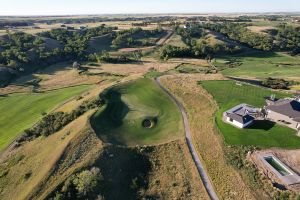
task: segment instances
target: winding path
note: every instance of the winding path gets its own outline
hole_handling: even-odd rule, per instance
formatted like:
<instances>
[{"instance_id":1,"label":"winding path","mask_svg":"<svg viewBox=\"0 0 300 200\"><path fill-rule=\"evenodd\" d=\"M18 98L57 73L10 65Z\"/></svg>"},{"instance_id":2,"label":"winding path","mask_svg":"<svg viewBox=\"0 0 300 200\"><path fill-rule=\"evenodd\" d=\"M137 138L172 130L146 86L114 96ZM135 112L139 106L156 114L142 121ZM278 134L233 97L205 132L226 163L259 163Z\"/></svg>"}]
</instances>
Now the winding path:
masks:
<instances>
[{"instance_id":1,"label":"winding path","mask_svg":"<svg viewBox=\"0 0 300 200\"><path fill-rule=\"evenodd\" d=\"M218 200L217 194L216 193L212 185L206 172L205 171L203 166L200 160L192 141L189 124L187 114L184 108L180 102L163 86L162 85L160 81L160 77L156 77L158 78L155 78L155 81L160 88L172 99L174 100L178 107L181 112L184 124L185 134L187 144L191 154L196 166L202 181L209 196L212 200Z\"/></svg>"}]
</instances>

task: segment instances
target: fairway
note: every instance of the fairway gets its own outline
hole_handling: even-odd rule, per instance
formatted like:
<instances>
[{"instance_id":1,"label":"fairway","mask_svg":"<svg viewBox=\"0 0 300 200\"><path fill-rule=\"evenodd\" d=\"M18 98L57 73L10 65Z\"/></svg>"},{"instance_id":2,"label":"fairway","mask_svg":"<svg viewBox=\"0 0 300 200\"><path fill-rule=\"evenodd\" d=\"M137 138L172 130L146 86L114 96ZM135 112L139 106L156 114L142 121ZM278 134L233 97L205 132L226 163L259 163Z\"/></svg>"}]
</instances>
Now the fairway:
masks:
<instances>
[{"instance_id":1,"label":"fairway","mask_svg":"<svg viewBox=\"0 0 300 200\"><path fill-rule=\"evenodd\" d=\"M0 97L0 150L4 148L13 141L16 136L26 129L30 127L42 117L41 112L48 112L60 103L67 100L72 97L80 94L91 87L84 84L84 86L79 86L56 90L51 91L42 93L20 94L13 94L6 97Z\"/></svg>"},{"instance_id":2,"label":"fairway","mask_svg":"<svg viewBox=\"0 0 300 200\"><path fill-rule=\"evenodd\" d=\"M248 85L241 85L243 86L236 85L234 81L204 81L200 83L208 92L212 94L214 98L217 102L220 108L216 114L216 122L220 131L223 135L226 143L230 145L251 145L265 148L274 147L278 147L291 149L300 147L300 137L296 137L295 130L269 122L268 121L257 123L245 129L239 129L223 122L221 118L223 112L241 103L245 103L256 106L261 107L265 105L264 98L269 96L274 93L270 90ZM285 95L281 93L275 93L277 98L284 97Z\"/></svg>"},{"instance_id":3,"label":"fairway","mask_svg":"<svg viewBox=\"0 0 300 200\"><path fill-rule=\"evenodd\" d=\"M260 79L269 77L290 79L300 81L300 57L296 56L292 57L287 55L276 53L266 53L261 52L253 54L239 57L227 57L220 59L216 59L214 63L218 68L224 68L222 74L229 76L233 76L257 78ZM241 63L241 65L233 68L227 67L225 63L232 59L235 59Z\"/></svg>"},{"instance_id":4,"label":"fairway","mask_svg":"<svg viewBox=\"0 0 300 200\"><path fill-rule=\"evenodd\" d=\"M106 103L104 107L99 109L91 119L91 124L101 139L105 142L121 145L126 145L130 146L135 145L150 145L163 143L180 138L183 134L183 128L181 116L179 110L173 101L156 85L152 79L145 78L139 80L110 88L101 94L101 98L105 100ZM150 119L154 123L150 127L143 127L144 121L146 119Z\"/></svg>"}]
</instances>

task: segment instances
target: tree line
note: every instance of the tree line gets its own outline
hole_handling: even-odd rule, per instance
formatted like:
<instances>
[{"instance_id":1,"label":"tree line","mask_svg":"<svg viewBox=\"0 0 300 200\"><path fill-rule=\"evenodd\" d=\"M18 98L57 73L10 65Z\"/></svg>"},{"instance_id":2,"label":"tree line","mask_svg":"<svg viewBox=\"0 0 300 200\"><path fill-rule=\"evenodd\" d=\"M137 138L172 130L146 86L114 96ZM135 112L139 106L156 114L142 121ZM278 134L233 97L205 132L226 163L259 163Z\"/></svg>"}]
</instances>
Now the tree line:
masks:
<instances>
[{"instance_id":1,"label":"tree line","mask_svg":"<svg viewBox=\"0 0 300 200\"><path fill-rule=\"evenodd\" d=\"M277 29L273 29L268 33L271 33L267 35L265 34L255 33L248 29L249 24L233 23L206 23L202 24L203 28L218 32L223 34L229 38L240 42L252 48L265 51L279 50L280 51L289 51L293 55L300 54L300 27L295 27L290 25L284 24L280 24Z\"/></svg>"},{"instance_id":2,"label":"tree line","mask_svg":"<svg viewBox=\"0 0 300 200\"><path fill-rule=\"evenodd\" d=\"M36 36L21 32L11 33L8 30L7 39L3 40L0 40L0 49L3 49L0 53L0 65L13 68L17 70L21 68L27 68L33 65L33 64L43 66L51 64L58 62L62 60L69 60L74 58L87 59L88 55L87 51L89 39L92 37L100 36L106 34L111 33L117 28L102 26L80 31L70 31L63 29L54 29L50 31L40 33ZM62 46L62 48L58 47L52 48L53 49L48 48L45 42L45 38L50 38L58 41Z\"/></svg>"},{"instance_id":3,"label":"tree line","mask_svg":"<svg viewBox=\"0 0 300 200\"><path fill-rule=\"evenodd\" d=\"M231 45L224 43L218 43L213 45L209 43L206 39L207 34L204 29L201 25L191 24L187 24L185 28L177 26L173 29L175 33L181 36L182 41L186 44L187 47L180 47L176 46L168 45L163 46L159 51L159 55L160 59L166 60L173 57L185 57L206 58L211 59L211 57L215 55L226 54L231 54L240 52L241 48L237 46Z\"/></svg>"}]
</instances>

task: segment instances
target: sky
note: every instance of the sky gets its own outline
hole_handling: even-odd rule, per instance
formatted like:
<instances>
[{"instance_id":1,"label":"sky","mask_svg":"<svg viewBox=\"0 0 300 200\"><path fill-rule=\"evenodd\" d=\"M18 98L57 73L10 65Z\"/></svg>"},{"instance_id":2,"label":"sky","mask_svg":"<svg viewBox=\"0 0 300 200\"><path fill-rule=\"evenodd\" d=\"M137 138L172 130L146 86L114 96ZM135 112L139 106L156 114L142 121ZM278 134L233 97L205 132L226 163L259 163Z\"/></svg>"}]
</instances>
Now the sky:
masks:
<instances>
[{"instance_id":1,"label":"sky","mask_svg":"<svg viewBox=\"0 0 300 200\"><path fill-rule=\"evenodd\" d=\"M123 14L132 13L136 14L149 13L219 13L242 12L300 12L300 0L0 0L0 15L64 15L87 14Z\"/></svg>"}]
</instances>

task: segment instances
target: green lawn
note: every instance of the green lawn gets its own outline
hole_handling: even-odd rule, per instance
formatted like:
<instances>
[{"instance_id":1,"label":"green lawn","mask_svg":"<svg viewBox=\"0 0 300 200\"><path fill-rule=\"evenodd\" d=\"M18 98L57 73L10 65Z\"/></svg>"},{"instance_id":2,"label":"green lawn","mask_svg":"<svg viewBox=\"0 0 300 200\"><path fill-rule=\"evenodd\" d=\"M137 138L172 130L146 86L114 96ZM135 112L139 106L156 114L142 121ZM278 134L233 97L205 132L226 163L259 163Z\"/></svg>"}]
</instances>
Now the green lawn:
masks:
<instances>
[{"instance_id":1,"label":"green lawn","mask_svg":"<svg viewBox=\"0 0 300 200\"><path fill-rule=\"evenodd\" d=\"M214 63L217 67L225 69L221 72L225 75L232 76L247 77L251 77L260 79L268 77L273 77L297 80L300 81L300 57L298 56L293 57L291 56L278 53L269 53L257 52L252 54L244 56L236 57L227 57L216 59ZM229 68L226 64L230 59L235 59L243 64L233 68Z\"/></svg>"},{"instance_id":2,"label":"green lawn","mask_svg":"<svg viewBox=\"0 0 300 200\"><path fill-rule=\"evenodd\" d=\"M156 85L152 79L144 78L136 81L113 87L103 93L102 98L106 100L106 105L97 112L91 119L91 124L101 139L106 142L122 145L148 145L162 143L172 140L177 139L183 135L183 127L180 113L174 102ZM155 123L154 127L149 129L142 127L142 121L147 118L153 119Z\"/></svg>"},{"instance_id":3,"label":"green lawn","mask_svg":"<svg viewBox=\"0 0 300 200\"><path fill-rule=\"evenodd\" d=\"M41 112L47 112L54 108L55 106L72 97L78 95L87 90L90 86L85 85L83 86L71 87L69 88L51 91L43 93L19 94L15 94L4 97L0 97L0 150L6 147L10 143L11 143L16 136L26 129L30 127L42 117Z\"/></svg>"},{"instance_id":4,"label":"green lawn","mask_svg":"<svg viewBox=\"0 0 300 200\"><path fill-rule=\"evenodd\" d=\"M264 148L274 147L278 147L291 149L300 147L300 137L297 137L294 130L289 128L266 121L255 124L245 129L239 129L227 124L222 121L222 113L232 107L241 103L245 103L256 106L261 107L265 105L264 98L274 93L270 90L264 89L258 87L247 85L237 86L234 81L204 81L200 83L207 91L211 93L218 104L220 108L216 114L216 122L220 131L223 135L226 143L230 145L252 145ZM276 93L276 97L283 97L286 95L281 93Z\"/></svg>"}]
</instances>

